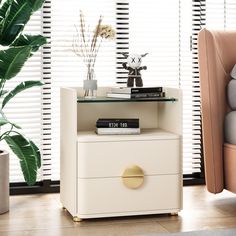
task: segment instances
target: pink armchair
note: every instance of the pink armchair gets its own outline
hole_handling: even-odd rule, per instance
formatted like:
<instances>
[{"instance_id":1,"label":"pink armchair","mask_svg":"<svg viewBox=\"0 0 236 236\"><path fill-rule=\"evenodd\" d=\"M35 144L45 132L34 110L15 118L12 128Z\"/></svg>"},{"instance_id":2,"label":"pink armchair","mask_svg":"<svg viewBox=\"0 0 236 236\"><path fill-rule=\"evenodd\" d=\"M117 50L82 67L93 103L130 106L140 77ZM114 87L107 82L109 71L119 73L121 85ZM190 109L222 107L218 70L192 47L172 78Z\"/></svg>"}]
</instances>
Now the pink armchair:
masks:
<instances>
[{"instance_id":1,"label":"pink armchair","mask_svg":"<svg viewBox=\"0 0 236 236\"><path fill-rule=\"evenodd\" d=\"M202 126L204 157L206 183L208 191L214 193L218 193L225 189L230 191L236 193L236 145L229 144L224 142L224 120L225 116L230 109L227 103L226 92L226 88L230 78L229 74L231 70L236 63L236 31L211 31L204 29L199 32L198 41L199 64L200 76L201 98Z\"/></svg>"}]
</instances>

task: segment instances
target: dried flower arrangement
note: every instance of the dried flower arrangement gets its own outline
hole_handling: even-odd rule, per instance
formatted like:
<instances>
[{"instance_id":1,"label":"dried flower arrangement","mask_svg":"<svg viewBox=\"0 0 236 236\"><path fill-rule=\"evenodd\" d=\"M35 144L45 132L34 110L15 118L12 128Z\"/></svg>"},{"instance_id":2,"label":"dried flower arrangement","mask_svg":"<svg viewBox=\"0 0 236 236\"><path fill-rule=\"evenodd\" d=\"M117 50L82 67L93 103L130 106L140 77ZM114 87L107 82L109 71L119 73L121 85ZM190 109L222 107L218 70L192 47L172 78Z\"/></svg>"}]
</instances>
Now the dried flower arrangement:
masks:
<instances>
[{"instance_id":1,"label":"dried flower arrangement","mask_svg":"<svg viewBox=\"0 0 236 236\"><path fill-rule=\"evenodd\" d=\"M102 25L102 21L103 17L101 16L99 17L98 22L94 30L91 30L89 26L87 26L85 22L85 18L81 10L80 12L80 21L79 26L75 26L76 30L76 35L74 36L73 43L73 50L76 55L82 58L87 68L87 80L92 80L94 77L94 68L98 52L100 47L103 40L103 39L114 40L115 38L115 30L109 25Z\"/></svg>"}]
</instances>

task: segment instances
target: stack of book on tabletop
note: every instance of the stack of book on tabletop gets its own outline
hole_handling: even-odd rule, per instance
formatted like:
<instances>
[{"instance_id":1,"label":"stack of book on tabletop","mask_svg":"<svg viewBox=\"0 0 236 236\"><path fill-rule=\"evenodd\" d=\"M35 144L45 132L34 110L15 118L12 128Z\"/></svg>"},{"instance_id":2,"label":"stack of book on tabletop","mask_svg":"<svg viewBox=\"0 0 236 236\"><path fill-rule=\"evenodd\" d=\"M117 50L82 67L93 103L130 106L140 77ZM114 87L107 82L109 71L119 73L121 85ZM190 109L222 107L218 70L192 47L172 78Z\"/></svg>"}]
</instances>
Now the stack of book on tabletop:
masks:
<instances>
[{"instance_id":1,"label":"stack of book on tabletop","mask_svg":"<svg viewBox=\"0 0 236 236\"><path fill-rule=\"evenodd\" d=\"M112 87L109 93L107 93L107 97L112 98L124 98L129 99L148 98L156 98L165 97L165 92L163 91L163 87Z\"/></svg>"},{"instance_id":2,"label":"stack of book on tabletop","mask_svg":"<svg viewBox=\"0 0 236 236\"><path fill-rule=\"evenodd\" d=\"M140 134L139 119L133 118L115 119L117 118L109 118L103 119L105 118L101 118L97 120L96 125L96 133L99 134L103 134L107 135L108 134Z\"/></svg>"}]
</instances>

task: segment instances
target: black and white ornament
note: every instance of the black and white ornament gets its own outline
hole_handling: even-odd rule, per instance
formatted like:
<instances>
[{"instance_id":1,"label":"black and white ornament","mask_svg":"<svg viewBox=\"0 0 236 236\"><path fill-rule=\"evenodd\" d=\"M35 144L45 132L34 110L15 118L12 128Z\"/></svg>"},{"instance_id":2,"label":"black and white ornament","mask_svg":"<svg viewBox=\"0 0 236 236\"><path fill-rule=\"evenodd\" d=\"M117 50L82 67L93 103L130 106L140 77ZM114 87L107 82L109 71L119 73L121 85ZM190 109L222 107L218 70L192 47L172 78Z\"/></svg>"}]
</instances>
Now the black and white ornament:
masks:
<instances>
[{"instance_id":1,"label":"black and white ornament","mask_svg":"<svg viewBox=\"0 0 236 236\"><path fill-rule=\"evenodd\" d=\"M143 87L143 83L140 71L142 70L146 70L148 68L145 66L140 66L142 62L142 58L146 56L149 53L141 54L143 55L135 54L122 53L122 54L126 59L127 57L127 62L122 64L123 68L127 70L128 70L128 74L127 87L133 87L135 81L135 86L139 87Z\"/></svg>"}]
</instances>

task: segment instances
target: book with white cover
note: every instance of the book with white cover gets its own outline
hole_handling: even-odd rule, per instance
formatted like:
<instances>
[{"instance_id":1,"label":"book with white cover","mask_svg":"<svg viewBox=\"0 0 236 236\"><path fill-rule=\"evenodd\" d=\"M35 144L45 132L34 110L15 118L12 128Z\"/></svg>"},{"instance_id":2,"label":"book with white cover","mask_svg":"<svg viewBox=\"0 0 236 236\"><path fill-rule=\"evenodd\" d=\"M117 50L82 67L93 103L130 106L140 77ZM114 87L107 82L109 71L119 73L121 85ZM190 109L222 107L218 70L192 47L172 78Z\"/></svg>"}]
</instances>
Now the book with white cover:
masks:
<instances>
[{"instance_id":1,"label":"book with white cover","mask_svg":"<svg viewBox=\"0 0 236 236\"><path fill-rule=\"evenodd\" d=\"M102 134L106 135L111 134L111 135L115 134L119 134L123 135L128 134L140 134L141 131L140 128L96 128L96 133L98 134Z\"/></svg>"},{"instance_id":2,"label":"book with white cover","mask_svg":"<svg viewBox=\"0 0 236 236\"><path fill-rule=\"evenodd\" d=\"M112 98L119 98L130 99L131 98L131 94L121 93L107 93L107 97Z\"/></svg>"}]
</instances>

